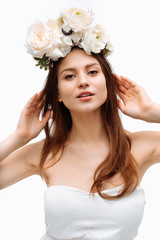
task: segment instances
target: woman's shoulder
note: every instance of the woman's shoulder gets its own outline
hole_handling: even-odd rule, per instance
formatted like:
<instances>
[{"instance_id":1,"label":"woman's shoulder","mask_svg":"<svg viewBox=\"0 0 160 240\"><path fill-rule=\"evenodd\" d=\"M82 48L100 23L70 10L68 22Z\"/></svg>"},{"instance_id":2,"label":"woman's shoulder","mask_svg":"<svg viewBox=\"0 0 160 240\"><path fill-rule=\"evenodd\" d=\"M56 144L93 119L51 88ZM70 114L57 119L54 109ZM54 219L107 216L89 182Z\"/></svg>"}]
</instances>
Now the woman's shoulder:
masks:
<instances>
[{"instance_id":1,"label":"woman's shoulder","mask_svg":"<svg viewBox=\"0 0 160 240\"><path fill-rule=\"evenodd\" d=\"M28 162L35 170L39 175L40 172L40 166L41 158L43 161L42 157L43 159L43 153L45 141L45 139L42 139L42 140L29 144L26 146L27 156ZM49 151L47 155L45 161L46 167L51 165L49 164L52 163L56 161L56 157L53 158L52 151Z\"/></svg>"},{"instance_id":2,"label":"woman's shoulder","mask_svg":"<svg viewBox=\"0 0 160 240\"><path fill-rule=\"evenodd\" d=\"M131 152L134 157L138 162L140 165L145 164L151 160L149 159L151 159L156 147L160 141L160 132L158 131L143 131L131 132L127 131L126 133L128 134L131 140Z\"/></svg>"},{"instance_id":3,"label":"woman's shoulder","mask_svg":"<svg viewBox=\"0 0 160 240\"><path fill-rule=\"evenodd\" d=\"M126 133L130 138L133 144L135 143L136 145L136 143L144 145L152 142L158 139L159 139L160 135L160 131L141 131L131 132L126 130Z\"/></svg>"}]
</instances>

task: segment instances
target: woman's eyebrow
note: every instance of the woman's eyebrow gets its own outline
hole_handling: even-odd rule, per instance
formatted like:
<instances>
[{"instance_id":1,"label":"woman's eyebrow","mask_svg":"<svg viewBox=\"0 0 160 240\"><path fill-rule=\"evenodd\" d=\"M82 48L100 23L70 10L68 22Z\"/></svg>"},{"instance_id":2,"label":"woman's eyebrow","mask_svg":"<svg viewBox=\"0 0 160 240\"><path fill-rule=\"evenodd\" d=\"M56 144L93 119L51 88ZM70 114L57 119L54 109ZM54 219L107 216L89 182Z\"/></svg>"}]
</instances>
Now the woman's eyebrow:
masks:
<instances>
[{"instance_id":1,"label":"woman's eyebrow","mask_svg":"<svg viewBox=\"0 0 160 240\"><path fill-rule=\"evenodd\" d=\"M61 75L66 71L74 71L77 69L75 68L66 68L62 70L60 74ZM87 68L88 68L96 65L100 67L101 66L97 63L90 63L92 64L88 64L84 67Z\"/></svg>"}]
</instances>

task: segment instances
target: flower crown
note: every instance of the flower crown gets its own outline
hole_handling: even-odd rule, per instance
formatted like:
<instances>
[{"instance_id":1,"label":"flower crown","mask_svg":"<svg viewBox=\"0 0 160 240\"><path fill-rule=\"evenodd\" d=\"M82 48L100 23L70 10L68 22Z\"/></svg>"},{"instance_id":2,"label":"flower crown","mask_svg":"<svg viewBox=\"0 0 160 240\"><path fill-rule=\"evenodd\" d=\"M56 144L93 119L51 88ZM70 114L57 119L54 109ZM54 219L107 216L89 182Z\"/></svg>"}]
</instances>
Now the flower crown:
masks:
<instances>
[{"instance_id":1,"label":"flower crown","mask_svg":"<svg viewBox=\"0 0 160 240\"><path fill-rule=\"evenodd\" d=\"M41 70L43 67L46 71L50 63L66 56L71 50L73 46L78 46L79 48L83 48L88 55L91 55L91 53L98 53L102 52L104 57L107 57L113 51L113 47L111 43L108 35L102 26L94 23L93 18L93 14L90 10L86 11L81 9L74 8L70 8L62 11L59 18L55 20L50 19L45 23L38 21L29 28L28 30L26 42L27 52L33 56L38 62L35 66L40 66Z\"/></svg>"}]
</instances>

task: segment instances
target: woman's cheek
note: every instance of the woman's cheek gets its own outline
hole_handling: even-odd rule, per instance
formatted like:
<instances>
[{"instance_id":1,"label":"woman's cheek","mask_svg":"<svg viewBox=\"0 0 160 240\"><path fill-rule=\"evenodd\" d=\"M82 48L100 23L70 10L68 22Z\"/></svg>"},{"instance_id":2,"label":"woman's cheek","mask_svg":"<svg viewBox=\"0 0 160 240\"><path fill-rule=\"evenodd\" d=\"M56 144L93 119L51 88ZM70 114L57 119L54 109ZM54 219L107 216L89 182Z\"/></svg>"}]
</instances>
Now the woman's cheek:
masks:
<instances>
[{"instance_id":1,"label":"woman's cheek","mask_svg":"<svg viewBox=\"0 0 160 240\"><path fill-rule=\"evenodd\" d=\"M69 86L63 86L62 90L60 87L59 91L59 95L62 100L64 103L65 105L65 102L70 102L70 98L71 99L73 94L68 87Z\"/></svg>"}]
</instances>

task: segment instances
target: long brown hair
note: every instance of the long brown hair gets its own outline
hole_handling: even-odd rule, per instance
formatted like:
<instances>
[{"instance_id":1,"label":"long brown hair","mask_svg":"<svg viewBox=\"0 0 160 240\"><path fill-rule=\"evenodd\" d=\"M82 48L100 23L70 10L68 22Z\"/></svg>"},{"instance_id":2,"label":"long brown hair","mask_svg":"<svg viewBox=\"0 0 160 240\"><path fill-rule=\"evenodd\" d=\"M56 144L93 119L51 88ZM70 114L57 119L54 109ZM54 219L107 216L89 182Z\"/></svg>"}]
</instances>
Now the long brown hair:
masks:
<instances>
[{"instance_id":1,"label":"long brown hair","mask_svg":"<svg viewBox=\"0 0 160 240\"><path fill-rule=\"evenodd\" d=\"M106 130L109 139L110 149L109 153L101 164L97 168L94 174L94 182L90 190L90 194L91 193L95 192L92 190L96 189L100 196L105 199L112 199L119 198L125 195L130 193L135 190L138 184L138 173L137 166L136 162L130 152L131 148L131 139L130 137L123 128L119 114L117 103L117 99L118 87L111 67L108 61L104 58L102 53L98 54L92 54L93 57L96 58L100 65L105 76L107 89L108 94L106 102L101 106L101 114ZM72 125L72 119L69 111L62 102L58 102L58 90L57 86L58 82L57 75L57 71L58 67L62 60L62 57L50 67L49 71L44 88L43 96L42 96L45 100L44 107L42 113L42 117L49 108L52 112L52 117L46 125L45 130L46 137L42 151L40 164L41 176L43 176L43 170L45 166L48 162L48 157L51 152L51 158L49 158L49 167L54 165L61 157L70 133ZM101 190L105 182L111 179L116 173L120 173L123 179L124 183L122 189L117 196L111 196L101 192ZM58 156L59 156L56 161L52 161Z\"/></svg>"}]
</instances>

